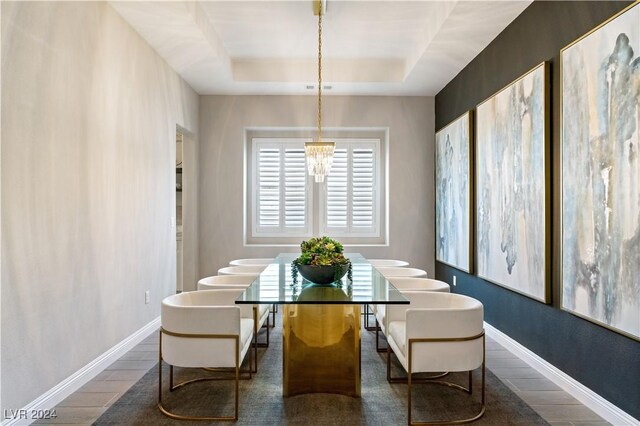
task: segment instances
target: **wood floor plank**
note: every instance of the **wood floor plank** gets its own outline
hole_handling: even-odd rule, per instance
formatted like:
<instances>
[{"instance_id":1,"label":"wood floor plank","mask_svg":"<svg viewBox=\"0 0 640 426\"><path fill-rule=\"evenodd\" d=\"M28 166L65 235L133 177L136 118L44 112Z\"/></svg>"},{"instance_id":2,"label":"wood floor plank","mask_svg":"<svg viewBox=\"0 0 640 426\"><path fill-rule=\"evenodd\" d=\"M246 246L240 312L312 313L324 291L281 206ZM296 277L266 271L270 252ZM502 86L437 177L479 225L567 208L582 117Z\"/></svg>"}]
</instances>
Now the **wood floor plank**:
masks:
<instances>
[{"instance_id":1,"label":"wood floor plank","mask_svg":"<svg viewBox=\"0 0 640 426\"><path fill-rule=\"evenodd\" d=\"M120 360L116 361L109 366L106 370L134 370L149 369L155 365L158 361L155 359L153 360Z\"/></svg>"},{"instance_id":2,"label":"wood floor plank","mask_svg":"<svg viewBox=\"0 0 640 426\"><path fill-rule=\"evenodd\" d=\"M158 343L153 343L147 344L141 343L134 347L130 352L138 352L142 351L147 352L152 352L157 353L158 351Z\"/></svg>"},{"instance_id":3,"label":"wood floor plank","mask_svg":"<svg viewBox=\"0 0 640 426\"><path fill-rule=\"evenodd\" d=\"M104 380L108 379L108 377L112 375L113 372L110 370L104 370L94 377L93 380Z\"/></svg>"},{"instance_id":4,"label":"wood floor plank","mask_svg":"<svg viewBox=\"0 0 640 426\"><path fill-rule=\"evenodd\" d=\"M508 350L503 349L501 350L497 350L487 351L487 359L519 359L519 358Z\"/></svg>"},{"instance_id":5,"label":"wood floor plank","mask_svg":"<svg viewBox=\"0 0 640 426\"><path fill-rule=\"evenodd\" d=\"M57 405L60 407L102 407L109 406L111 401L120 394L116 392L76 392Z\"/></svg>"},{"instance_id":6,"label":"wood floor plank","mask_svg":"<svg viewBox=\"0 0 640 426\"><path fill-rule=\"evenodd\" d=\"M141 378L146 374L148 370L114 370L111 375L107 380L126 381L137 381Z\"/></svg>"},{"instance_id":7,"label":"wood floor plank","mask_svg":"<svg viewBox=\"0 0 640 426\"><path fill-rule=\"evenodd\" d=\"M531 405L531 407L547 421L569 421L575 424L576 421L595 421L602 422L603 419L586 407L582 405Z\"/></svg>"},{"instance_id":8,"label":"wood floor plank","mask_svg":"<svg viewBox=\"0 0 640 426\"><path fill-rule=\"evenodd\" d=\"M555 390L545 391L538 390L534 391L517 391L516 394L530 405L580 405L581 403L566 392L562 390Z\"/></svg>"},{"instance_id":9,"label":"wood floor plank","mask_svg":"<svg viewBox=\"0 0 640 426\"><path fill-rule=\"evenodd\" d=\"M519 391L558 391L562 389L549 380L545 378L509 378L508 381Z\"/></svg>"},{"instance_id":10,"label":"wood floor plank","mask_svg":"<svg viewBox=\"0 0 640 426\"><path fill-rule=\"evenodd\" d=\"M127 391L137 380L133 380L121 381L111 380L113 381L92 381L80 388L79 392L112 392L123 393Z\"/></svg>"},{"instance_id":11,"label":"wood floor plank","mask_svg":"<svg viewBox=\"0 0 640 426\"><path fill-rule=\"evenodd\" d=\"M486 361L487 367L491 369L494 368L532 368L519 358L513 358L497 359L488 357Z\"/></svg>"},{"instance_id":12,"label":"wood floor plank","mask_svg":"<svg viewBox=\"0 0 640 426\"><path fill-rule=\"evenodd\" d=\"M119 360L140 361L158 361L158 351L131 351L122 356Z\"/></svg>"},{"instance_id":13,"label":"wood floor plank","mask_svg":"<svg viewBox=\"0 0 640 426\"><path fill-rule=\"evenodd\" d=\"M527 378L531 378L544 379L544 376L533 369L529 367L521 368L492 368L488 368L497 376L502 379L503 378L509 379L516 378L521 379Z\"/></svg>"}]
</instances>

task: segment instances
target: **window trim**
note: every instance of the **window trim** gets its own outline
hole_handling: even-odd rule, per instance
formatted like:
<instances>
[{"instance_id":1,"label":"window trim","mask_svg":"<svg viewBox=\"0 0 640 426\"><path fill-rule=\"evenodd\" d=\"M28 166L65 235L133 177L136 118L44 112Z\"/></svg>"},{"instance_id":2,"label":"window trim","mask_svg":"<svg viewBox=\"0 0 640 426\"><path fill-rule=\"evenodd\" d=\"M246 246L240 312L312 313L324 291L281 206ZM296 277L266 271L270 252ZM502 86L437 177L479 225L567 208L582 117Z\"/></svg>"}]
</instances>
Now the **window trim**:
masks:
<instances>
[{"instance_id":1,"label":"window trim","mask_svg":"<svg viewBox=\"0 0 640 426\"><path fill-rule=\"evenodd\" d=\"M381 171L379 175L381 180L378 185L380 195L379 238L366 237L341 237L341 241L345 247L357 248L374 247L390 247L390 206L389 202L390 174L389 168L390 160L390 132L389 127L382 127L323 127L323 134L326 139L378 139L380 143L380 156L378 160ZM299 247L301 237L277 237L275 241L273 237L258 237L251 235L252 225L250 215L251 201L248 195L252 190L251 140L255 138L271 138L275 139L292 138L301 138L312 141L317 131L317 127L285 127L245 126L243 130L243 172L242 213L243 217L242 236L244 247L280 247L284 248ZM319 202L319 191L314 191L313 202Z\"/></svg>"}]
</instances>

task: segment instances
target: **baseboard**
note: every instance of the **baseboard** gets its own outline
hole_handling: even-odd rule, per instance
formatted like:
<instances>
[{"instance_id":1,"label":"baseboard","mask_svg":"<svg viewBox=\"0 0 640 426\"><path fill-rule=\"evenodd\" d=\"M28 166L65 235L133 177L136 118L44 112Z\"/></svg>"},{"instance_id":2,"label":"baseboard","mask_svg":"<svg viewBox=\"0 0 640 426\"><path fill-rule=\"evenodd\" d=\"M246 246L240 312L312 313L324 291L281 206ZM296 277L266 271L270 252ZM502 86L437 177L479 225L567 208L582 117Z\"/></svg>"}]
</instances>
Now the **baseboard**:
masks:
<instances>
[{"instance_id":1,"label":"baseboard","mask_svg":"<svg viewBox=\"0 0 640 426\"><path fill-rule=\"evenodd\" d=\"M543 375L607 421L615 425L629 425L636 426L640 424L639 421L582 384L543 359L505 334L489 324L485 322L485 330L487 335L510 351Z\"/></svg>"},{"instance_id":2,"label":"baseboard","mask_svg":"<svg viewBox=\"0 0 640 426\"><path fill-rule=\"evenodd\" d=\"M37 410L50 410L79 389L95 377L106 368L146 338L160 327L160 316L152 321L123 340L42 395L23 408L20 412L29 417L31 413ZM2 426L15 425L26 425L31 424L34 420L14 418L16 419L6 419L1 424Z\"/></svg>"}]
</instances>

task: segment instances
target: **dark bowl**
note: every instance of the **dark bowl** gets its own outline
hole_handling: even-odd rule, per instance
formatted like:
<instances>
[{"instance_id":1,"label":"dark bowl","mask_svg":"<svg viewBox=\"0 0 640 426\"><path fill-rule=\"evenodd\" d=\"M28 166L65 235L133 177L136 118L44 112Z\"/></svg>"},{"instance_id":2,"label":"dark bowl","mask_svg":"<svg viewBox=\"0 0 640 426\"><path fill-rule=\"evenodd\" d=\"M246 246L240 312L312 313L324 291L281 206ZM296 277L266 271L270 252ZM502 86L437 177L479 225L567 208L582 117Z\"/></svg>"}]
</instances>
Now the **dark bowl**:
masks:
<instances>
[{"instance_id":1,"label":"dark bowl","mask_svg":"<svg viewBox=\"0 0 640 426\"><path fill-rule=\"evenodd\" d=\"M342 265L328 265L324 266L304 265L298 265L298 270L302 277L313 283L320 284L330 284L341 279L347 272L349 267L349 263Z\"/></svg>"}]
</instances>

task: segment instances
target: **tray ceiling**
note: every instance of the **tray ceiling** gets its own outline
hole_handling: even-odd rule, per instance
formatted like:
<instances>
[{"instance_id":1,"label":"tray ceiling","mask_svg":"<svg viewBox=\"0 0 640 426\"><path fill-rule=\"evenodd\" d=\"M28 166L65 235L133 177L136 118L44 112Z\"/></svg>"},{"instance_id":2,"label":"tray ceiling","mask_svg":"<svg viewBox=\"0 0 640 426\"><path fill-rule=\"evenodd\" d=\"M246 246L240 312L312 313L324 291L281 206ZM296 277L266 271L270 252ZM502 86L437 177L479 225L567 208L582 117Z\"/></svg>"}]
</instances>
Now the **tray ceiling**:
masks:
<instances>
[{"instance_id":1,"label":"tray ceiling","mask_svg":"<svg viewBox=\"0 0 640 426\"><path fill-rule=\"evenodd\" d=\"M317 17L313 15L311 0L269 1L235 1L168 2L128 1L109 3L199 94L313 94L317 83ZM323 22L323 85L332 86L325 94L382 95L435 95L454 77L530 4L532 0L502 1L360 1L329 0Z\"/></svg>"}]
</instances>

